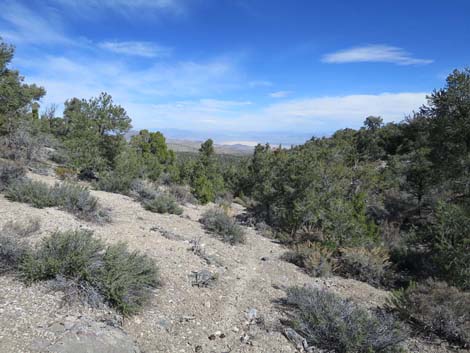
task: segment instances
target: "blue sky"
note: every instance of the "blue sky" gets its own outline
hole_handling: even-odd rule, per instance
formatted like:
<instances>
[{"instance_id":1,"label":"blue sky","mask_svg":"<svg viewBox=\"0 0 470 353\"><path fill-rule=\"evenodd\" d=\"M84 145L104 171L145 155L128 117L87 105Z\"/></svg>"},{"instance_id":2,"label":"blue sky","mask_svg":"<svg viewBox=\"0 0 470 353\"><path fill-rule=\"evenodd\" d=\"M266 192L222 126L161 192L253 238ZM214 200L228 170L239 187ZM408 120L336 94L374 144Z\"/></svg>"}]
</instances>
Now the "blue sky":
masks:
<instances>
[{"instance_id":1,"label":"blue sky","mask_svg":"<svg viewBox=\"0 0 470 353\"><path fill-rule=\"evenodd\" d=\"M381 115L385 121L398 121L425 102L425 95L444 85L445 76L455 68L462 68L470 64L470 2L466 0L324 1L302 0L82 0L0 1L0 35L18 48L14 66L20 69L28 81L43 85L48 92L42 107L52 103L61 104L70 97L88 98L106 90L129 112L135 129L162 130L174 135L214 136L220 141L294 142L312 135L321 135L345 127L359 127L367 115Z\"/></svg>"}]
</instances>

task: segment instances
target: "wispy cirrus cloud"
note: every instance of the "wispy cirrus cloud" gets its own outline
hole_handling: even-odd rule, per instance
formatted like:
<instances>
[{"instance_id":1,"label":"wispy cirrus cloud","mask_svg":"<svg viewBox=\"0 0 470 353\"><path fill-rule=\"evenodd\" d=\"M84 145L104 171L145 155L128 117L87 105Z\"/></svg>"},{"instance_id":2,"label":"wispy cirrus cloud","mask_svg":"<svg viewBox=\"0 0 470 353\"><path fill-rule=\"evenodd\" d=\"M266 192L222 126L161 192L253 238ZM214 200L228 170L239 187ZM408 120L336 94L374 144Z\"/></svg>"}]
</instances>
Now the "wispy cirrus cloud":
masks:
<instances>
[{"instance_id":1,"label":"wispy cirrus cloud","mask_svg":"<svg viewBox=\"0 0 470 353\"><path fill-rule=\"evenodd\" d=\"M172 48L158 45L154 43L149 42L133 41L106 41L98 44L99 47L110 51L118 54L122 54L134 56L138 56L150 58L162 57L166 57L171 56Z\"/></svg>"},{"instance_id":2,"label":"wispy cirrus cloud","mask_svg":"<svg viewBox=\"0 0 470 353\"><path fill-rule=\"evenodd\" d=\"M163 12L170 13L178 15L186 13L188 2L188 0L135 0L131 1L125 0L83 0L79 1L73 0L51 0L58 5L77 11L77 13L86 14L92 14L99 10L110 11L124 15L128 15L137 11L143 14Z\"/></svg>"},{"instance_id":3,"label":"wispy cirrus cloud","mask_svg":"<svg viewBox=\"0 0 470 353\"><path fill-rule=\"evenodd\" d=\"M12 1L0 1L0 5L2 9L0 12L0 32L2 37L11 42L17 43L54 44L70 44L73 42L64 34L64 30L60 20L52 11L43 16L36 14L27 7Z\"/></svg>"},{"instance_id":4,"label":"wispy cirrus cloud","mask_svg":"<svg viewBox=\"0 0 470 353\"><path fill-rule=\"evenodd\" d=\"M285 98L289 96L292 92L290 91L276 91L278 92L273 92L268 95L272 98L280 99L281 98Z\"/></svg>"},{"instance_id":5,"label":"wispy cirrus cloud","mask_svg":"<svg viewBox=\"0 0 470 353\"><path fill-rule=\"evenodd\" d=\"M410 65L429 64L434 61L430 59L426 59L416 58L402 48L386 45L379 44L373 45L360 46L334 52L323 56L322 61L326 63L334 63L338 64L345 63L372 62L376 62L391 63L399 65Z\"/></svg>"}]
</instances>

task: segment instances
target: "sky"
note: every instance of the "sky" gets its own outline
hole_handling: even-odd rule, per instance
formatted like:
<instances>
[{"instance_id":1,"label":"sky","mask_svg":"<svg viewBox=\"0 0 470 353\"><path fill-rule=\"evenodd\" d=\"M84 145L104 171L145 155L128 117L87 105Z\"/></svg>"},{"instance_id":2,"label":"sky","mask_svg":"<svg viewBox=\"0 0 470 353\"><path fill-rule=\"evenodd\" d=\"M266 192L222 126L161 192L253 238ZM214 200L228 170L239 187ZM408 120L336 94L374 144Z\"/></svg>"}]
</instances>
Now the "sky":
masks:
<instances>
[{"instance_id":1,"label":"sky","mask_svg":"<svg viewBox=\"0 0 470 353\"><path fill-rule=\"evenodd\" d=\"M116 103L124 107L133 121L133 129L161 130L170 137L199 138L213 137L219 142L247 142L298 143L312 136L323 136L341 128L359 128L368 115L379 115L386 121L400 121L427 101L426 95L444 86L446 76L453 70L470 66L470 0L396 0L392 1L308 0L40 0L21 1L0 0L0 36L17 48L12 66L19 69L28 82L44 86L48 92L41 104L42 108L56 103L60 110L65 100L74 97L89 99L104 91L110 93Z\"/></svg>"}]
</instances>

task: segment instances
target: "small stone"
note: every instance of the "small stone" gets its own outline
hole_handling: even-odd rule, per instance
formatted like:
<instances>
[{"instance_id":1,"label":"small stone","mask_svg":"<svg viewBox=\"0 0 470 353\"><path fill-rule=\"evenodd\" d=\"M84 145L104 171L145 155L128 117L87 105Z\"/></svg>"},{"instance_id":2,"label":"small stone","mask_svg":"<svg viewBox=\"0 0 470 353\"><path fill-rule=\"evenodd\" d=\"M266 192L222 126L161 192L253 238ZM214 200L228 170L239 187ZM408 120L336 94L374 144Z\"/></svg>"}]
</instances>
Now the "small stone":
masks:
<instances>
[{"instance_id":1,"label":"small stone","mask_svg":"<svg viewBox=\"0 0 470 353\"><path fill-rule=\"evenodd\" d=\"M237 327L233 327L232 330L232 331L236 333L237 332L239 332L239 329Z\"/></svg>"},{"instance_id":2,"label":"small stone","mask_svg":"<svg viewBox=\"0 0 470 353\"><path fill-rule=\"evenodd\" d=\"M180 322L188 322L196 319L195 318L194 316L190 316L184 315L186 316L182 316L180 320Z\"/></svg>"},{"instance_id":3,"label":"small stone","mask_svg":"<svg viewBox=\"0 0 470 353\"><path fill-rule=\"evenodd\" d=\"M257 309L253 308L252 308L250 309L249 309L246 316L249 321L252 321L256 319L257 315Z\"/></svg>"},{"instance_id":4,"label":"small stone","mask_svg":"<svg viewBox=\"0 0 470 353\"><path fill-rule=\"evenodd\" d=\"M205 307L210 308L211 306L210 301L206 301L208 302L205 302L204 306L205 304Z\"/></svg>"},{"instance_id":5,"label":"small stone","mask_svg":"<svg viewBox=\"0 0 470 353\"><path fill-rule=\"evenodd\" d=\"M216 338L217 337L213 334L212 333L209 337L208 335L208 339L211 340L215 340Z\"/></svg>"}]
</instances>

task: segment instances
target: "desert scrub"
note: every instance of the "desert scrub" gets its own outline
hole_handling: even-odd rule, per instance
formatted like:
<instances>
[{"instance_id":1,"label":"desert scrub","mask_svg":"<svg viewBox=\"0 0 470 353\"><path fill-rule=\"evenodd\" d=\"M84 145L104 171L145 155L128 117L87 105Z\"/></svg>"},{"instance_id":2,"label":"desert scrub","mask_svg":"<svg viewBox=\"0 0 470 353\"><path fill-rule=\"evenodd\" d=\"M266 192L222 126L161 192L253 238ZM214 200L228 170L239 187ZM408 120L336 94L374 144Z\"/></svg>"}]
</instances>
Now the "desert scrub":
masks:
<instances>
[{"instance_id":1,"label":"desert scrub","mask_svg":"<svg viewBox=\"0 0 470 353\"><path fill-rule=\"evenodd\" d=\"M465 348L470 347L470 293L462 291L455 287L450 286L443 282L434 281L429 279L425 282L411 285L405 290L395 291L389 304L397 311L403 319L409 322L420 331L431 332L451 342Z\"/></svg>"},{"instance_id":2,"label":"desert scrub","mask_svg":"<svg viewBox=\"0 0 470 353\"><path fill-rule=\"evenodd\" d=\"M158 195L158 191L157 191L155 186L153 183L140 179L136 179L134 180L133 180L130 186L130 196L140 201L153 199L154 198Z\"/></svg>"},{"instance_id":3,"label":"desert scrub","mask_svg":"<svg viewBox=\"0 0 470 353\"><path fill-rule=\"evenodd\" d=\"M94 183L95 188L103 191L122 194L126 195L129 194L131 188L132 180L125 178L118 174L114 172L107 172L100 175L99 180Z\"/></svg>"},{"instance_id":4,"label":"desert scrub","mask_svg":"<svg viewBox=\"0 0 470 353\"><path fill-rule=\"evenodd\" d=\"M168 187L168 192L175 197L175 198L180 204L184 204L188 203L193 204L197 204L198 202L197 200L191 192L190 187L184 185L172 184Z\"/></svg>"},{"instance_id":5,"label":"desert scrub","mask_svg":"<svg viewBox=\"0 0 470 353\"><path fill-rule=\"evenodd\" d=\"M26 243L20 238L16 238L8 235L0 234L0 274L6 272L12 271L16 271L21 261L27 253L28 248Z\"/></svg>"},{"instance_id":6,"label":"desert scrub","mask_svg":"<svg viewBox=\"0 0 470 353\"><path fill-rule=\"evenodd\" d=\"M287 290L286 304L291 310L291 316L290 325L306 339L309 345L331 352L343 353L396 352L401 352L400 343L405 340L407 336L401 325L391 316L384 313L373 313L359 307L349 300L343 299L332 293L314 288L298 287L292 287Z\"/></svg>"},{"instance_id":7,"label":"desert scrub","mask_svg":"<svg viewBox=\"0 0 470 353\"><path fill-rule=\"evenodd\" d=\"M100 240L94 238L92 232L87 230L75 231L57 232L46 238L41 242L37 249L26 257L21 265L21 271L22 277L28 284L36 281L52 279L59 275L68 278L73 278L79 281L90 281L96 276L96 272L100 265L101 257L100 253L105 249Z\"/></svg>"},{"instance_id":8,"label":"desert scrub","mask_svg":"<svg viewBox=\"0 0 470 353\"><path fill-rule=\"evenodd\" d=\"M29 237L40 229L40 224L38 219L29 219L26 221L10 221L5 224L0 231L0 273L10 271L16 271L21 261L27 253L30 245L25 240L25 238Z\"/></svg>"},{"instance_id":9,"label":"desert scrub","mask_svg":"<svg viewBox=\"0 0 470 353\"><path fill-rule=\"evenodd\" d=\"M103 242L93 236L92 231L82 230L58 232L43 240L36 249L29 251L23 258L19 267L20 275L27 284L43 280L55 280L68 281L67 287L71 281L76 282L76 288L85 288L88 293L96 292L109 304L125 315L130 315L138 311L148 300L151 290L159 284L157 267L149 257L135 252L129 252L124 244L106 246Z\"/></svg>"},{"instance_id":10,"label":"desert scrub","mask_svg":"<svg viewBox=\"0 0 470 353\"><path fill-rule=\"evenodd\" d=\"M357 248L342 248L339 250L339 254L335 269L335 273L347 278L353 278L360 281L365 282L377 287L386 286L392 282L393 278L393 272L391 269L391 263L389 260L389 255L386 249L379 247L368 248L364 247L359 247Z\"/></svg>"},{"instance_id":11,"label":"desert scrub","mask_svg":"<svg viewBox=\"0 0 470 353\"><path fill-rule=\"evenodd\" d=\"M19 179L11 184L5 191L5 196L12 201L27 203L38 208L53 207L57 207L75 215L79 218L91 221L100 222L109 221L109 216L107 212L99 206L97 199L91 195L87 188L77 185L67 183L57 184L50 188L46 183L25 179Z\"/></svg>"},{"instance_id":12,"label":"desert scrub","mask_svg":"<svg viewBox=\"0 0 470 353\"><path fill-rule=\"evenodd\" d=\"M143 207L147 210L157 213L166 213L180 215L183 213L183 209L179 206L175 199L171 194L161 193L157 195L150 199L144 199L142 202Z\"/></svg>"},{"instance_id":13,"label":"desert scrub","mask_svg":"<svg viewBox=\"0 0 470 353\"><path fill-rule=\"evenodd\" d=\"M307 242L294 245L293 249L283 254L281 258L286 261L294 264L302 268L304 268L307 273L315 277L326 277L331 276L336 266L336 261L333 256L333 251L315 242Z\"/></svg>"},{"instance_id":14,"label":"desert scrub","mask_svg":"<svg viewBox=\"0 0 470 353\"><path fill-rule=\"evenodd\" d=\"M238 225L233 218L227 215L223 210L219 209L210 209L203 214L200 220L206 230L217 235L222 241L229 243L233 245L245 242L245 235L244 231L241 226Z\"/></svg>"},{"instance_id":15,"label":"desert scrub","mask_svg":"<svg viewBox=\"0 0 470 353\"><path fill-rule=\"evenodd\" d=\"M85 187L78 185L66 183L61 184L56 184L51 190L52 194L57 206L72 214L76 215L79 218L91 221L100 222L106 222L110 220L108 212L100 207L97 198L91 195L89 190Z\"/></svg>"},{"instance_id":16,"label":"desert scrub","mask_svg":"<svg viewBox=\"0 0 470 353\"><path fill-rule=\"evenodd\" d=\"M21 179L25 176L26 172L25 168L19 164L7 161L0 161L0 191L2 191L8 187L12 183L17 180Z\"/></svg>"},{"instance_id":17,"label":"desert scrub","mask_svg":"<svg viewBox=\"0 0 470 353\"><path fill-rule=\"evenodd\" d=\"M148 300L152 289L158 286L159 282L158 275L158 270L155 264L148 256L140 254L136 252L129 252L126 245L123 243L109 246L104 254L102 261L102 265L97 280L97 285L106 300L125 315L129 315L138 311Z\"/></svg>"},{"instance_id":18,"label":"desert scrub","mask_svg":"<svg viewBox=\"0 0 470 353\"><path fill-rule=\"evenodd\" d=\"M26 203L30 204L37 208L41 208L57 206L56 202L53 198L50 187L46 183L35 181L28 179L19 179L10 184L5 191L6 198L12 201Z\"/></svg>"}]
</instances>

